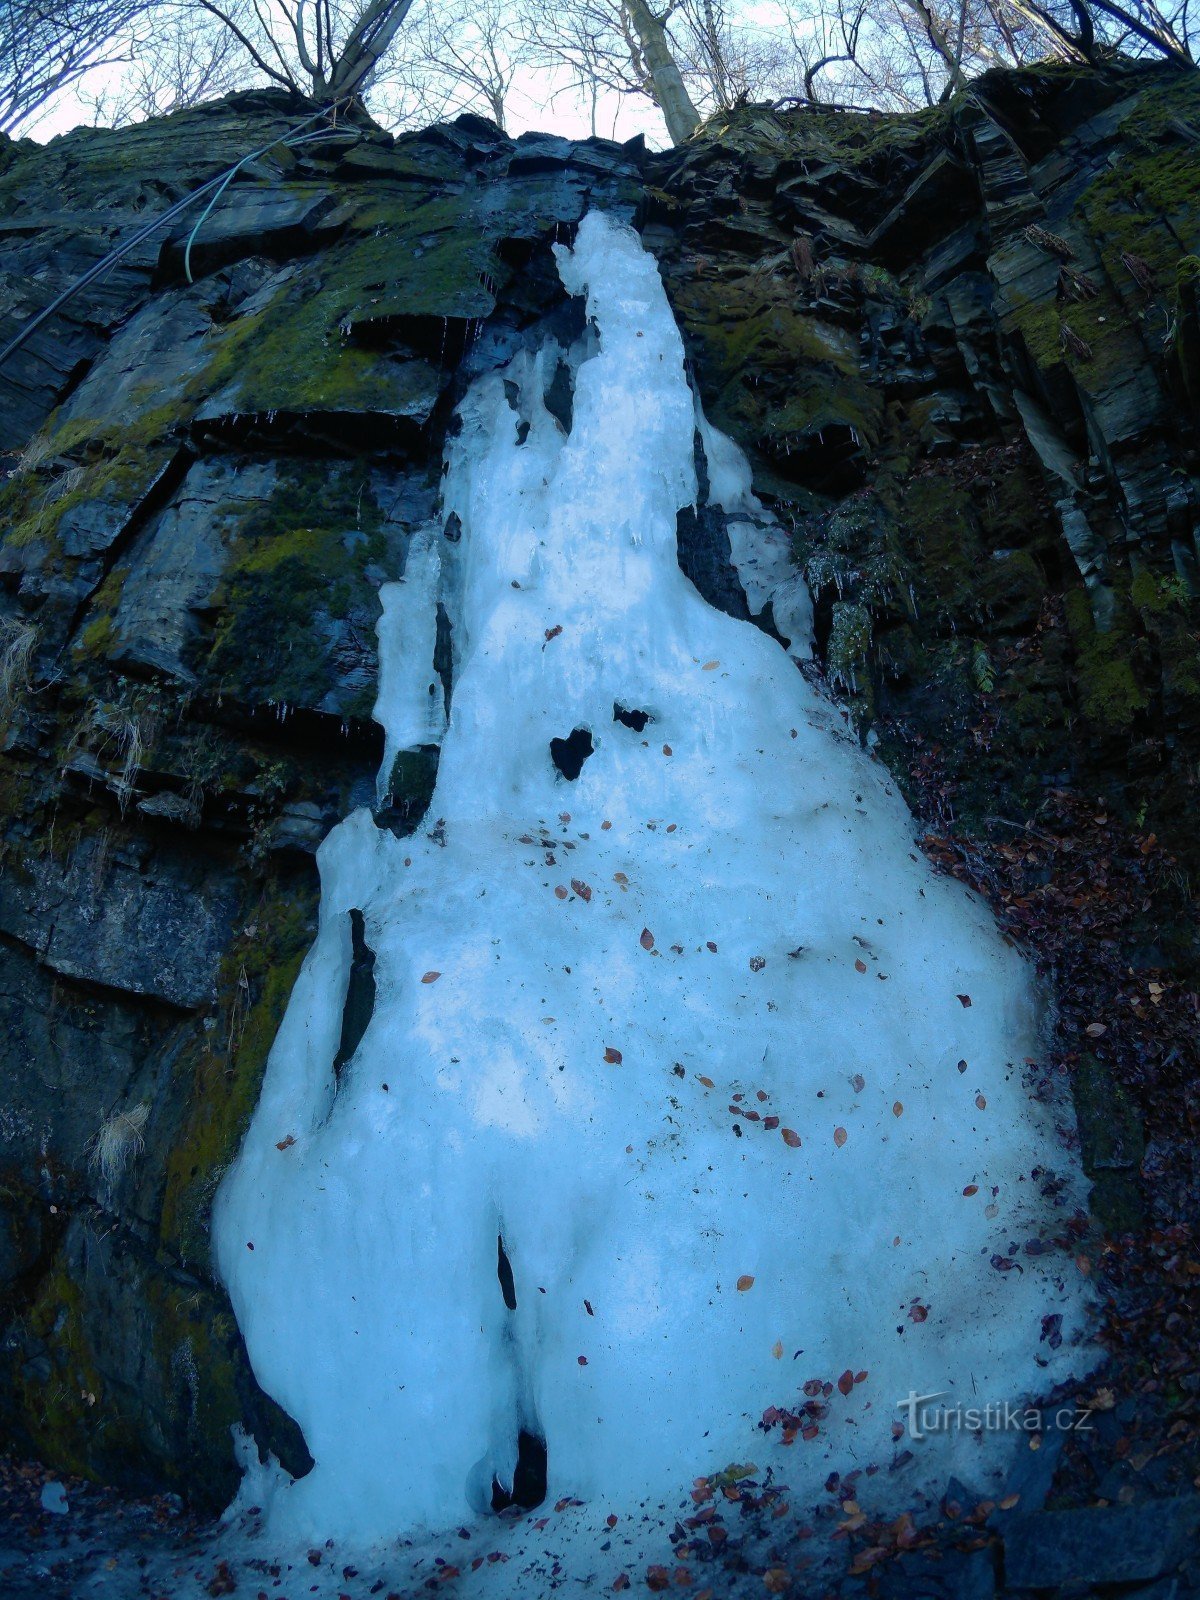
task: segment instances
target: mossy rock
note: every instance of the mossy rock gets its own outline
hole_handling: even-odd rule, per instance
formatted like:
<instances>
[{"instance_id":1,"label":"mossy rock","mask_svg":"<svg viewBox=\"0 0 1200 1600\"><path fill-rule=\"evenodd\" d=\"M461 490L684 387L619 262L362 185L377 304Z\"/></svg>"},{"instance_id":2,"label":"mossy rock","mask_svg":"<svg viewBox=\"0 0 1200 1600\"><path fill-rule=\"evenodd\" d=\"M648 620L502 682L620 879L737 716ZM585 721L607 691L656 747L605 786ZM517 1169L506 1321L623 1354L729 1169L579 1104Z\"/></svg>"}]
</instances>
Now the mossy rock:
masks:
<instances>
[{"instance_id":1,"label":"mossy rock","mask_svg":"<svg viewBox=\"0 0 1200 1600\"><path fill-rule=\"evenodd\" d=\"M197 1037L178 1069L191 1076L186 1115L167 1160L160 1224L160 1241L180 1260L201 1271L208 1271L211 1253L210 1223L212 1202L221 1174L234 1157L257 1102L267 1059L301 965L316 930L317 887L310 874L295 872L263 880L257 895L248 899L244 929L223 958L219 976L220 1011L208 1033Z\"/></svg>"},{"instance_id":2,"label":"mossy rock","mask_svg":"<svg viewBox=\"0 0 1200 1600\"><path fill-rule=\"evenodd\" d=\"M403 570L403 531L385 526L368 469L356 464L292 461L282 464L268 499L255 503L227 540L228 559L211 604L217 623L194 668L203 691L214 697L229 697L246 706L270 705L311 708L344 717L369 718L376 690L375 624L379 614L378 585L384 575Z\"/></svg>"},{"instance_id":3,"label":"mossy rock","mask_svg":"<svg viewBox=\"0 0 1200 1600\"><path fill-rule=\"evenodd\" d=\"M1097 632L1086 592L1078 588L1065 597L1067 625L1075 652L1075 681L1081 711L1095 733L1102 737L1128 733L1150 704L1150 697L1142 682L1148 674L1144 643L1132 635L1126 622L1120 619L1108 633Z\"/></svg>"}]
</instances>

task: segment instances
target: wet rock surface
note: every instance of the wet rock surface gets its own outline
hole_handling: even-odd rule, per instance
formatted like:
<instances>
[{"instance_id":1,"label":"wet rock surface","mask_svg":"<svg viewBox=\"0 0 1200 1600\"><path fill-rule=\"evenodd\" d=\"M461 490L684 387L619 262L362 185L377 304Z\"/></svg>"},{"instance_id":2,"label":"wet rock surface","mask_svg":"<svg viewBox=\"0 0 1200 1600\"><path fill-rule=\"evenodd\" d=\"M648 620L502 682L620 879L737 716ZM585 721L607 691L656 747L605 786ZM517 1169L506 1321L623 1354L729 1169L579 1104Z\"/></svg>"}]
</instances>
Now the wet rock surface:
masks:
<instances>
[{"instance_id":1,"label":"wet rock surface","mask_svg":"<svg viewBox=\"0 0 1200 1600\"><path fill-rule=\"evenodd\" d=\"M237 1480L227 1430L241 1419L298 1471L304 1442L256 1387L208 1254L208 1209L255 1100L266 1053L315 923L315 845L353 804L376 804L375 598L434 509L445 428L466 383L548 325L574 329L549 253L594 203L633 218L660 259L708 414L752 455L757 489L788 528L816 605L818 666L926 822L928 853L987 897L1059 987L1059 1020L1045 1070L1071 1073L1094 1200L1078 1254L1100 1285L1110 1360L1095 1432L1060 1440L1008 1510L924 1508L921 1537L832 1508L848 1527L843 1592L968 1595L1020 1591L1191 1593L1194 1543L1172 1544L1197 1485L1195 1316L1200 1315L1195 807L1200 770L1195 433L1200 396L1200 92L1189 77L1116 63L1110 71L994 73L944 108L909 118L744 108L671 153L529 135L514 143L477 117L396 139L354 122L296 150L272 149L241 176L186 250L197 212L143 242L40 331L0 373L0 447L11 451L0 499L0 1074L7 1085L0 1120L0 1419L19 1451L135 1490L175 1489L211 1509ZM0 333L5 337L149 217L310 112L265 92L116 133L82 130L47 147L0 145ZM708 599L735 612L742 606L720 512L704 506L680 528L681 562ZM381 824L410 830L429 797L429 760L398 767ZM1161 1532L1159 1568L1120 1532L1122 1515ZM709 1580L720 1593L742 1578L732 1556Z\"/></svg>"}]
</instances>

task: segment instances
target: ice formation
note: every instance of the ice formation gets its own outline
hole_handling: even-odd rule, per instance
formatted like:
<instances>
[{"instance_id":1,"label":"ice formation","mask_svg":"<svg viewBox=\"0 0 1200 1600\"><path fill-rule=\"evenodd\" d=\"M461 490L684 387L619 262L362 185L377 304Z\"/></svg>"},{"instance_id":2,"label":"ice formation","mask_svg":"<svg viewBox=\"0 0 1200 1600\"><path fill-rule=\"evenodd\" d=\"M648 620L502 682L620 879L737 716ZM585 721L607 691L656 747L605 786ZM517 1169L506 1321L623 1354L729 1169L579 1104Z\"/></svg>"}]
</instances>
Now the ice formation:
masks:
<instances>
[{"instance_id":1,"label":"ice formation","mask_svg":"<svg viewBox=\"0 0 1200 1600\"><path fill-rule=\"evenodd\" d=\"M217 1254L259 1381L301 1425L317 1466L273 1502L275 1524L303 1536L373 1537L458 1525L524 1473L546 1472L548 1495L663 1496L734 1460L774 1463L800 1495L836 1467L888 1462L897 1402L914 1389L964 1402L1023 1397L1065 1374L1082 1313L1069 1259L1050 1251L1002 1274L990 1259L1053 1225L1034 1168L1056 1168L1069 1204L1078 1189L1049 1110L1028 1095L1021 1064L1034 1050L1032 977L979 904L920 857L904 803L775 639L708 606L678 569L676 513L695 499L695 404L657 267L631 231L593 212L557 261L568 292L586 297L590 331L567 353L550 344L473 383L449 448L443 511L458 537L416 535L404 580L384 592L380 707L389 752L443 740L435 797L419 831L399 839L356 811L322 845L320 933L297 981L244 1146L217 1199ZM806 598L766 544L741 453L701 420L712 496L743 522L741 560L753 611L771 600L778 627L805 654ZM355 910L375 959L375 1010L353 1056L335 1076ZM835 1384L816 1437L786 1446L755 1429L767 1406L799 1407L809 1378ZM446 730L431 661L438 596L453 626L454 692ZM569 433L542 399L561 359L575 370ZM929 1470L942 1473L978 1441L959 1437Z\"/></svg>"}]
</instances>

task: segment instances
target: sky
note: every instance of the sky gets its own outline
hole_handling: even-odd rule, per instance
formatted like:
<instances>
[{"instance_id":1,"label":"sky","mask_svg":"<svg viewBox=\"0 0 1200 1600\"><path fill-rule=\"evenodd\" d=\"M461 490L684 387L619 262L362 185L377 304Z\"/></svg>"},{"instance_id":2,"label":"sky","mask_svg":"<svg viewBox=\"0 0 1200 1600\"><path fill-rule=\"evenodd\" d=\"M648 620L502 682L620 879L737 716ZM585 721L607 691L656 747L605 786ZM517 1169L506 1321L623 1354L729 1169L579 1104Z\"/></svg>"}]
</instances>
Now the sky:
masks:
<instances>
[{"instance_id":1,"label":"sky","mask_svg":"<svg viewBox=\"0 0 1200 1600\"><path fill-rule=\"evenodd\" d=\"M591 133L590 107L568 86L567 74L527 68L518 71L509 95L507 110L508 130L514 137L529 130L549 131L571 139L583 139ZM42 144L81 125L92 126L96 121L93 98L118 80L120 66L101 66L64 90L36 121L21 132ZM597 133L603 137L625 142L641 132L652 147L661 149L669 143L661 114L648 100L602 90L597 105Z\"/></svg>"}]
</instances>

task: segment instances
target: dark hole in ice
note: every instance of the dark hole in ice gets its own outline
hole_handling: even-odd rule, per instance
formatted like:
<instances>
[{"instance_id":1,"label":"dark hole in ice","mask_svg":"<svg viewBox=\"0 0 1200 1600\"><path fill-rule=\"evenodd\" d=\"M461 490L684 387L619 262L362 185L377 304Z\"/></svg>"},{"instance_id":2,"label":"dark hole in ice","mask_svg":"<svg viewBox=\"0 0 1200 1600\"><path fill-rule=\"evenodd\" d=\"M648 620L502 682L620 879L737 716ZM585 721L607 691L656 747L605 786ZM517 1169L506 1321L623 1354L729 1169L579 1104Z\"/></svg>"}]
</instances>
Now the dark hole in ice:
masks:
<instances>
[{"instance_id":1,"label":"dark hole in ice","mask_svg":"<svg viewBox=\"0 0 1200 1600\"><path fill-rule=\"evenodd\" d=\"M643 710L626 708L619 703L614 703L613 712L613 719L636 732L642 732L647 724L654 719L649 713Z\"/></svg>"},{"instance_id":2,"label":"dark hole in ice","mask_svg":"<svg viewBox=\"0 0 1200 1600\"><path fill-rule=\"evenodd\" d=\"M566 434L570 434L573 417L573 377L570 367L561 360L557 363L553 377L545 392L544 399L545 407L560 424Z\"/></svg>"},{"instance_id":3,"label":"dark hole in ice","mask_svg":"<svg viewBox=\"0 0 1200 1600\"><path fill-rule=\"evenodd\" d=\"M518 446L524 445L528 437L530 430L530 422L522 420L518 423L516 439Z\"/></svg>"},{"instance_id":4,"label":"dark hole in ice","mask_svg":"<svg viewBox=\"0 0 1200 1600\"><path fill-rule=\"evenodd\" d=\"M511 1265L505 1250L502 1236L498 1236L497 1242L498 1256L497 1272L505 1305L511 1311L515 1311L517 1307L515 1284Z\"/></svg>"},{"instance_id":5,"label":"dark hole in ice","mask_svg":"<svg viewBox=\"0 0 1200 1600\"><path fill-rule=\"evenodd\" d=\"M547 1468L547 1453L544 1439L521 1428L518 1437L518 1457L510 1491L493 1478L491 1503L493 1511L500 1512L515 1504L530 1511L543 1502L546 1496Z\"/></svg>"},{"instance_id":6,"label":"dark hole in ice","mask_svg":"<svg viewBox=\"0 0 1200 1600\"><path fill-rule=\"evenodd\" d=\"M398 752L382 804L373 813L376 826L389 829L396 837L405 837L415 830L428 808L436 782L440 753L438 746L422 746L412 750ZM431 686L431 694L443 693L441 681L435 681Z\"/></svg>"},{"instance_id":7,"label":"dark hole in ice","mask_svg":"<svg viewBox=\"0 0 1200 1600\"><path fill-rule=\"evenodd\" d=\"M594 753L594 746L590 730L581 727L574 729L567 738L553 738L550 742L550 753L555 766L565 779L573 781L578 778L585 760Z\"/></svg>"},{"instance_id":8,"label":"dark hole in ice","mask_svg":"<svg viewBox=\"0 0 1200 1600\"><path fill-rule=\"evenodd\" d=\"M352 962L343 1007L340 1042L333 1065L335 1080L339 1081L344 1068L354 1054L366 1031L373 1013L376 991L374 972L376 956L365 941L365 920L361 910L353 909L349 911L352 939Z\"/></svg>"}]
</instances>

